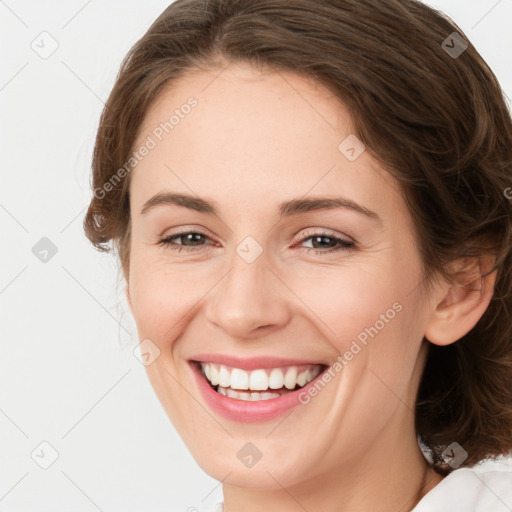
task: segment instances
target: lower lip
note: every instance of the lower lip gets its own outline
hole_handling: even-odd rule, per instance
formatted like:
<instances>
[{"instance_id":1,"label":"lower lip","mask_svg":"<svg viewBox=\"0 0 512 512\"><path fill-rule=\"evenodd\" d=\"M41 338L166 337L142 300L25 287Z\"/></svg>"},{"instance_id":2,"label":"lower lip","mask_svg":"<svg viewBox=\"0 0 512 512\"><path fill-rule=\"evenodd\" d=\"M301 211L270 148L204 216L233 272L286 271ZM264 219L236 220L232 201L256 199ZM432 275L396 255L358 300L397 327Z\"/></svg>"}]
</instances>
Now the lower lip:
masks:
<instances>
[{"instance_id":1,"label":"lower lip","mask_svg":"<svg viewBox=\"0 0 512 512\"><path fill-rule=\"evenodd\" d=\"M283 395L278 398L256 401L247 401L234 399L217 393L209 384L195 363L190 363L201 393L212 411L229 420L243 423L264 422L277 418L289 410L299 405L304 405L298 400L300 393L308 393L308 388L314 386L317 379L321 378L323 372L305 386L299 389Z\"/></svg>"}]
</instances>

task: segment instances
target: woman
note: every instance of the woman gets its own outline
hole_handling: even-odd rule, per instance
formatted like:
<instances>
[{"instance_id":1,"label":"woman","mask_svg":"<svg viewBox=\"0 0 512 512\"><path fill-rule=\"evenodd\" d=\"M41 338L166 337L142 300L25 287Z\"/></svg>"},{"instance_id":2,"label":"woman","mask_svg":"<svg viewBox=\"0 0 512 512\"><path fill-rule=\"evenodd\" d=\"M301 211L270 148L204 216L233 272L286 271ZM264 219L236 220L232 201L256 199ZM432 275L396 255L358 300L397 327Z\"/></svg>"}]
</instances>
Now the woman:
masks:
<instances>
[{"instance_id":1,"label":"woman","mask_svg":"<svg viewBox=\"0 0 512 512\"><path fill-rule=\"evenodd\" d=\"M165 410L199 465L223 484L224 511L346 511L511 510L512 470L505 466L478 473L471 468L482 460L504 456L512 449L512 298L512 204L506 192L512 184L512 122L496 78L460 29L443 15L413 0L208 0L178 0L168 7L127 55L100 121L93 161L93 196L84 224L88 238L100 249L117 248L124 273L127 298L137 326L149 379Z\"/></svg>"}]
</instances>

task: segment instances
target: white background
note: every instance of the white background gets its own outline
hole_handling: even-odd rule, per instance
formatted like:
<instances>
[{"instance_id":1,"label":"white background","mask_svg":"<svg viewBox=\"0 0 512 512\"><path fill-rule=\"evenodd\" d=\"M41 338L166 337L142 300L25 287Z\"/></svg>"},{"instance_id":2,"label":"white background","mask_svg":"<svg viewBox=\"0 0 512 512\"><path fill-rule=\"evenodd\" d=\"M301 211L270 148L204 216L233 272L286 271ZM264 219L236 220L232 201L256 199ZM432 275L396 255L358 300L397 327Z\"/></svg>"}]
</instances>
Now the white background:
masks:
<instances>
[{"instance_id":1,"label":"white background","mask_svg":"<svg viewBox=\"0 0 512 512\"><path fill-rule=\"evenodd\" d=\"M170 2L159 0L119 0L28 1L0 0L0 116L0 215L1 237L0 264L0 509L4 512L184 511L203 510L222 498L220 486L196 465L165 415L146 377L145 369L132 353L138 342L134 324L125 305L124 290L114 257L96 253L82 232L83 216L90 197L89 178L91 155L99 116L123 56ZM494 70L507 95L512 98L512 0L439 0L428 3L444 11L455 20ZM42 31L48 31L60 46L48 59L39 58L30 45ZM60 456L48 469L41 469L30 456L43 440L51 444ZM35 257L31 248L43 237L48 237L59 251L45 264ZM44 446L36 451L42 460L51 453Z\"/></svg>"}]
</instances>

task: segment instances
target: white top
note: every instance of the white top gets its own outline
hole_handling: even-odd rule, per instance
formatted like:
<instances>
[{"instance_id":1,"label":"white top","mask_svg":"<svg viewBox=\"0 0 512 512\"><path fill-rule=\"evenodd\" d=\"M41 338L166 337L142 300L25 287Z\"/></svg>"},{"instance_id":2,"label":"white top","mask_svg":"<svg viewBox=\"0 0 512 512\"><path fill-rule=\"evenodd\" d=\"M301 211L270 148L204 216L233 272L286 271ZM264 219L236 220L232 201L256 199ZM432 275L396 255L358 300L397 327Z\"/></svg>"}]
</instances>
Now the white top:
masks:
<instances>
[{"instance_id":1,"label":"white top","mask_svg":"<svg viewBox=\"0 0 512 512\"><path fill-rule=\"evenodd\" d=\"M497 461L485 461L477 464L470 468L455 469L430 491L423 498L411 512L512 512L512 465Z\"/></svg>"},{"instance_id":2,"label":"white top","mask_svg":"<svg viewBox=\"0 0 512 512\"><path fill-rule=\"evenodd\" d=\"M430 491L422 499L411 512L512 512L512 464L505 459L481 461L471 468L463 468L455 469ZM223 512L223 504L219 502L207 512Z\"/></svg>"}]
</instances>

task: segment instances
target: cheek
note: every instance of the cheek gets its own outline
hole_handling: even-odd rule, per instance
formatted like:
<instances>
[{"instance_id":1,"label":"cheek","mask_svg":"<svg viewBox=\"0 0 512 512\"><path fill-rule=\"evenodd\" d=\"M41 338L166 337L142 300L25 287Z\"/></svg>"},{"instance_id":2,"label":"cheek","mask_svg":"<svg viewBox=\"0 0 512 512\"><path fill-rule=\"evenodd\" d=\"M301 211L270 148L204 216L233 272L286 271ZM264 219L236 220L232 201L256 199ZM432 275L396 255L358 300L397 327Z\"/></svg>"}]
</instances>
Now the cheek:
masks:
<instances>
[{"instance_id":1,"label":"cheek","mask_svg":"<svg viewBox=\"0 0 512 512\"><path fill-rule=\"evenodd\" d=\"M140 337L148 337L163 343L173 338L182 326L186 324L197 307L200 300L214 284L211 271L207 271L205 264L201 270L199 264L191 264L186 270L183 265L170 265L165 257L151 260L144 255L134 253L131 261L129 287L132 305L132 312L138 327ZM169 346L160 346L160 350L166 350Z\"/></svg>"},{"instance_id":2,"label":"cheek","mask_svg":"<svg viewBox=\"0 0 512 512\"><path fill-rule=\"evenodd\" d=\"M131 260L129 286L132 305L132 313L136 323L139 339L150 339L160 349L160 354L154 363L145 368L154 390L170 419L180 432L191 430L191 426L187 426L190 411L186 412L183 408L191 406L189 394L178 382L185 382L184 369L178 364L178 358L173 353L177 340L196 312L200 300L206 293L208 289L203 276L191 270L184 271L183 266L175 265L171 266L164 258L151 258L141 253L133 253ZM197 414L201 417L202 411L197 409ZM192 407L196 406L194 401Z\"/></svg>"},{"instance_id":3,"label":"cheek","mask_svg":"<svg viewBox=\"0 0 512 512\"><path fill-rule=\"evenodd\" d=\"M337 360L342 364L335 368L336 373L343 372L345 381L345 392L349 387L360 386L360 391L366 398L379 397L375 402L376 407L384 407L388 397L392 402L393 397L379 379L384 380L394 391L404 390L413 371L422 335L422 311L416 293L411 293L420 279L420 271L417 259L412 257L397 264L400 259L391 256L391 252L388 257L376 260L373 265L357 264L325 269L308 275L289 272L287 281L294 292L307 306L302 308L302 314L306 315L319 331L319 339L324 339L338 355ZM364 386L360 383L364 376Z\"/></svg>"},{"instance_id":4,"label":"cheek","mask_svg":"<svg viewBox=\"0 0 512 512\"><path fill-rule=\"evenodd\" d=\"M311 273L307 276L298 274L294 277L291 271L287 280L296 295L307 307L304 312L321 331L325 338L341 353L349 349L352 340L359 340L362 344L370 335L368 331L374 332L375 323L379 332L388 329L388 325L396 322L404 295L404 285L400 277L393 274L389 265L374 265L371 269L363 266L341 266Z\"/></svg>"}]
</instances>

